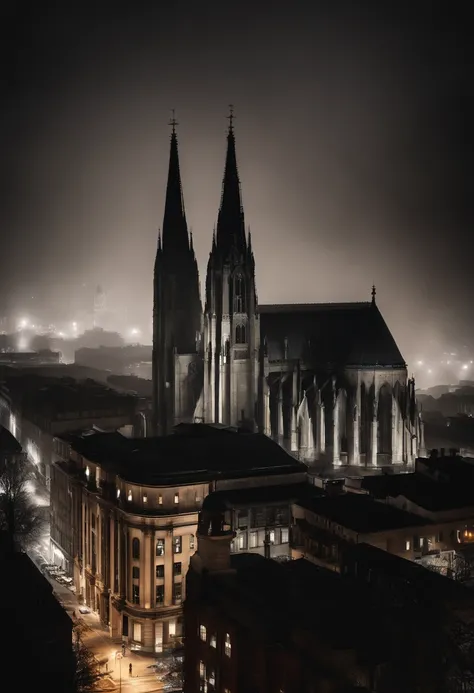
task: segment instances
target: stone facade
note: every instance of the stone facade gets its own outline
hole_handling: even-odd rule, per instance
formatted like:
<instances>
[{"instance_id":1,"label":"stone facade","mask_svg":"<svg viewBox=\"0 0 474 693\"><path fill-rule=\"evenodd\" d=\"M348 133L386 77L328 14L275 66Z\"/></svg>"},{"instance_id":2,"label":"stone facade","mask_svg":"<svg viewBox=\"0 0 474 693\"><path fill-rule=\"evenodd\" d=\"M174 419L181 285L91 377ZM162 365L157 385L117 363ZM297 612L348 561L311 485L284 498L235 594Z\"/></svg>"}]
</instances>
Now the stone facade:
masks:
<instances>
[{"instance_id":1,"label":"stone facade","mask_svg":"<svg viewBox=\"0 0 474 693\"><path fill-rule=\"evenodd\" d=\"M227 138L227 149L221 201L207 268L204 312L200 314L198 270L185 220L175 131L172 138L162 246L160 239L155 270L154 357L154 430L168 433L177 423L193 421L243 427L264 432L301 459L312 463L335 466L344 464L371 466L399 463L410 465L424 449L422 424L416 407L414 381L408 378L406 364L377 306L374 287L371 302L339 304L258 305L255 266L250 234L246 232L236 157L234 129L231 124ZM177 285L183 267L189 267L183 283L190 299L186 308L178 310ZM189 328L202 324L193 341ZM187 338L181 322L185 311L187 315Z\"/></svg>"}]
</instances>

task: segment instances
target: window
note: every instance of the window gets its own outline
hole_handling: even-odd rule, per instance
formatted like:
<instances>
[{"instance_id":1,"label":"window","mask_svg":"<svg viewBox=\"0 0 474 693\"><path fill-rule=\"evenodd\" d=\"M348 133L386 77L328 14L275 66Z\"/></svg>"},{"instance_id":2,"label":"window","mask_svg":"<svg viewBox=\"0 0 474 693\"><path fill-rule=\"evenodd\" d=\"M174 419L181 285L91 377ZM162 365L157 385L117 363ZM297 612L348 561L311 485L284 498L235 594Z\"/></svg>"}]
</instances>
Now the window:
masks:
<instances>
[{"instance_id":1,"label":"window","mask_svg":"<svg viewBox=\"0 0 474 693\"><path fill-rule=\"evenodd\" d=\"M135 604L139 604L140 602L140 590L139 585L133 584L132 587L132 603Z\"/></svg>"},{"instance_id":2,"label":"window","mask_svg":"<svg viewBox=\"0 0 474 693\"><path fill-rule=\"evenodd\" d=\"M245 285L244 280L242 275L236 275L234 281L234 313L243 313L246 311L245 298Z\"/></svg>"},{"instance_id":3,"label":"window","mask_svg":"<svg viewBox=\"0 0 474 693\"><path fill-rule=\"evenodd\" d=\"M140 557L140 542L138 538L133 538L132 543L132 555L133 559L139 559Z\"/></svg>"},{"instance_id":4,"label":"window","mask_svg":"<svg viewBox=\"0 0 474 693\"><path fill-rule=\"evenodd\" d=\"M202 680L205 678L205 666L203 662L201 661L199 665L199 675Z\"/></svg>"},{"instance_id":5,"label":"window","mask_svg":"<svg viewBox=\"0 0 474 693\"><path fill-rule=\"evenodd\" d=\"M195 539L194 535L191 534L189 537L189 549L194 550L195 548Z\"/></svg>"},{"instance_id":6,"label":"window","mask_svg":"<svg viewBox=\"0 0 474 693\"><path fill-rule=\"evenodd\" d=\"M204 642L206 642L207 638L207 630L205 625L201 624L199 627L199 635L200 639Z\"/></svg>"},{"instance_id":7,"label":"window","mask_svg":"<svg viewBox=\"0 0 474 693\"><path fill-rule=\"evenodd\" d=\"M215 648L217 647L217 639L216 634L212 634L210 637L210 642L209 640L210 647Z\"/></svg>"},{"instance_id":8,"label":"window","mask_svg":"<svg viewBox=\"0 0 474 693\"><path fill-rule=\"evenodd\" d=\"M87 480L89 480L90 474L90 470L89 466L86 466L85 473Z\"/></svg>"},{"instance_id":9,"label":"window","mask_svg":"<svg viewBox=\"0 0 474 693\"><path fill-rule=\"evenodd\" d=\"M196 504L200 504L201 502L201 497L200 493L196 492L195 495L195 502Z\"/></svg>"},{"instance_id":10,"label":"window","mask_svg":"<svg viewBox=\"0 0 474 693\"><path fill-rule=\"evenodd\" d=\"M158 505L162 505L163 503L163 497L160 493L158 496Z\"/></svg>"},{"instance_id":11,"label":"window","mask_svg":"<svg viewBox=\"0 0 474 693\"><path fill-rule=\"evenodd\" d=\"M281 531L281 543L283 544L288 543L289 539L289 532L288 528L282 528Z\"/></svg>"},{"instance_id":12,"label":"window","mask_svg":"<svg viewBox=\"0 0 474 693\"><path fill-rule=\"evenodd\" d=\"M210 670L208 674L208 681L209 685L214 686L215 686L215 672L214 670Z\"/></svg>"},{"instance_id":13,"label":"window","mask_svg":"<svg viewBox=\"0 0 474 693\"><path fill-rule=\"evenodd\" d=\"M133 637L134 641L139 642L141 642L141 623L134 622L133 627Z\"/></svg>"},{"instance_id":14,"label":"window","mask_svg":"<svg viewBox=\"0 0 474 693\"><path fill-rule=\"evenodd\" d=\"M169 635L172 637L176 635L176 621L170 621L169 624Z\"/></svg>"},{"instance_id":15,"label":"window","mask_svg":"<svg viewBox=\"0 0 474 693\"><path fill-rule=\"evenodd\" d=\"M182 586L181 582L178 582L173 584L173 604L176 605L180 605L182 600Z\"/></svg>"},{"instance_id":16,"label":"window","mask_svg":"<svg viewBox=\"0 0 474 693\"><path fill-rule=\"evenodd\" d=\"M156 565L156 578L159 579L163 579L164 577L164 565Z\"/></svg>"},{"instance_id":17,"label":"window","mask_svg":"<svg viewBox=\"0 0 474 693\"><path fill-rule=\"evenodd\" d=\"M257 543L257 539L258 535L257 532L250 532L250 543L249 541L250 548L256 548L258 544Z\"/></svg>"},{"instance_id":18,"label":"window","mask_svg":"<svg viewBox=\"0 0 474 693\"><path fill-rule=\"evenodd\" d=\"M269 533L269 541L271 544L275 544L275 531L273 530L272 529Z\"/></svg>"},{"instance_id":19,"label":"window","mask_svg":"<svg viewBox=\"0 0 474 693\"><path fill-rule=\"evenodd\" d=\"M128 492L127 499L130 503L132 500L132 491L130 490Z\"/></svg>"},{"instance_id":20,"label":"window","mask_svg":"<svg viewBox=\"0 0 474 693\"><path fill-rule=\"evenodd\" d=\"M165 552L165 540L163 539L157 539L156 546L156 556L164 556Z\"/></svg>"},{"instance_id":21,"label":"window","mask_svg":"<svg viewBox=\"0 0 474 693\"><path fill-rule=\"evenodd\" d=\"M140 571L139 567L135 566L133 566L132 571L132 578L138 580L140 576Z\"/></svg>"},{"instance_id":22,"label":"window","mask_svg":"<svg viewBox=\"0 0 474 693\"><path fill-rule=\"evenodd\" d=\"M143 503L146 504L147 502L147 496L145 493L143 496Z\"/></svg>"},{"instance_id":23,"label":"window","mask_svg":"<svg viewBox=\"0 0 474 693\"><path fill-rule=\"evenodd\" d=\"M177 537L173 537L173 551L176 555L182 552L182 537L180 536L175 536Z\"/></svg>"},{"instance_id":24,"label":"window","mask_svg":"<svg viewBox=\"0 0 474 693\"><path fill-rule=\"evenodd\" d=\"M230 635L227 633L225 637L224 648L224 652L227 657L231 657L231 644Z\"/></svg>"},{"instance_id":25,"label":"window","mask_svg":"<svg viewBox=\"0 0 474 693\"><path fill-rule=\"evenodd\" d=\"M245 550L247 547L247 535L246 533L242 533L238 535L237 540L239 550Z\"/></svg>"},{"instance_id":26,"label":"window","mask_svg":"<svg viewBox=\"0 0 474 693\"><path fill-rule=\"evenodd\" d=\"M179 504L179 495L180 494L176 493L174 495L174 504Z\"/></svg>"},{"instance_id":27,"label":"window","mask_svg":"<svg viewBox=\"0 0 474 693\"><path fill-rule=\"evenodd\" d=\"M180 576L182 573L182 563L180 562L175 562L173 566L173 575L176 576Z\"/></svg>"},{"instance_id":28,"label":"window","mask_svg":"<svg viewBox=\"0 0 474 693\"><path fill-rule=\"evenodd\" d=\"M118 500L120 497L121 492L120 488L117 488L116 492L116 496Z\"/></svg>"},{"instance_id":29,"label":"window","mask_svg":"<svg viewBox=\"0 0 474 693\"><path fill-rule=\"evenodd\" d=\"M236 326L235 337L235 343L238 344L246 344L247 339L246 332L246 326L244 325L238 325Z\"/></svg>"},{"instance_id":30,"label":"window","mask_svg":"<svg viewBox=\"0 0 474 693\"><path fill-rule=\"evenodd\" d=\"M164 604L164 585L157 585L156 588L156 605L159 606Z\"/></svg>"},{"instance_id":31,"label":"window","mask_svg":"<svg viewBox=\"0 0 474 693\"><path fill-rule=\"evenodd\" d=\"M406 551L410 551L411 549L411 542L410 540L406 540L405 545L405 549Z\"/></svg>"}]
</instances>

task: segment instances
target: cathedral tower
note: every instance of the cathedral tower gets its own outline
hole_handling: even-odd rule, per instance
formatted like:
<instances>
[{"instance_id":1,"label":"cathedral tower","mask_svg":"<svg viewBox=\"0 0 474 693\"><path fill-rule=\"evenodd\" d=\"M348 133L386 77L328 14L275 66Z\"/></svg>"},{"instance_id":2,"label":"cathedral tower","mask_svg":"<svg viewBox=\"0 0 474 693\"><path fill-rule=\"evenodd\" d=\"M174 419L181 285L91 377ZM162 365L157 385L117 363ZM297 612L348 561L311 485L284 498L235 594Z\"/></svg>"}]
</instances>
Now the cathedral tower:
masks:
<instances>
[{"instance_id":1,"label":"cathedral tower","mask_svg":"<svg viewBox=\"0 0 474 693\"><path fill-rule=\"evenodd\" d=\"M204 320L204 384L202 408L202 418L207 422L255 427L257 403L260 336L255 283L255 265L250 236L246 237L240 184L237 167L233 121L233 111L231 106L227 139L227 150L220 207L207 269Z\"/></svg>"},{"instance_id":2,"label":"cathedral tower","mask_svg":"<svg viewBox=\"0 0 474 693\"><path fill-rule=\"evenodd\" d=\"M154 270L153 343L153 433L163 435L171 432L174 425L184 421L192 421L197 398L199 394L199 357L201 322L201 308L198 269L191 238L188 232L184 206L180 173L176 129L177 123L173 116L168 177L162 234L159 238Z\"/></svg>"}]
</instances>

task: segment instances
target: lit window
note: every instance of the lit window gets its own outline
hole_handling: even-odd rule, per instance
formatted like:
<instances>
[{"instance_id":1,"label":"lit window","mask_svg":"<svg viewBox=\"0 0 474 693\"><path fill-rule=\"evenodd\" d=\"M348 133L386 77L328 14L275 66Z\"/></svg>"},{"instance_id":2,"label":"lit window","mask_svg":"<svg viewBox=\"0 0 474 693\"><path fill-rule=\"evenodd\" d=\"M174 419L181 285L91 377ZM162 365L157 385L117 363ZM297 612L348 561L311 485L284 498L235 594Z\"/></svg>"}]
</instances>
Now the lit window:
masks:
<instances>
[{"instance_id":1,"label":"lit window","mask_svg":"<svg viewBox=\"0 0 474 693\"><path fill-rule=\"evenodd\" d=\"M176 634L176 622L174 621L170 621L169 624L169 635L171 636L175 636Z\"/></svg>"},{"instance_id":2,"label":"lit window","mask_svg":"<svg viewBox=\"0 0 474 693\"><path fill-rule=\"evenodd\" d=\"M90 476L90 469L88 465L85 470L85 474L87 478L88 480Z\"/></svg>"},{"instance_id":3,"label":"lit window","mask_svg":"<svg viewBox=\"0 0 474 693\"><path fill-rule=\"evenodd\" d=\"M146 505L147 501L147 497L146 493L143 497L143 501Z\"/></svg>"},{"instance_id":4,"label":"lit window","mask_svg":"<svg viewBox=\"0 0 474 693\"><path fill-rule=\"evenodd\" d=\"M250 540L249 544L250 548L256 548L257 546L257 539L258 537L257 532L253 531L255 532L250 532Z\"/></svg>"},{"instance_id":5,"label":"lit window","mask_svg":"<svg viewBox=\"0 0 474 693\"><path fill-rule=\"evenodd\" d=\"M129 489L127 499L128 501L132 501L132 491L130 490Z\"/></svg>"},{"instance_id":6,"label":"lit window","mask_svg":"<svg viewBox=\"0 0 474 693\"><path fill-rule=\"evenodd\" d=\"M411 541L409 540L407 540L405 546L406 551L410 551L411 549Z\"/></svg>"},{"instance_id":7,"label":"lit window","mask_svg":"<svg viewBox=\"0 0 474 693\"><path fill-rule=\"evenodd\" d=\"M275 542L275 531L273 530L272 529L269 533L269 542L272 544L276 543Z\"/></svg>"},{"instance_id":8,"label":"lit window","mask_svg":"<svg viewBox=\"0 0 474 693\"><path fill-rule=\"evenodd\" d=\"M163 556L165 552L165 541L166 540L158 538L156 544L156 556Z\"/></svg>"},{"instance_id":9,"label":"lit window","mask_svg":"<svg viewBox=\"0 0 474 693\"><path fill-rule=\"evenodd\" d=\"M207 631L206 626L201 624L199 627L199 635L200 639L204 642L206 642L207 638Z\"/></svg>"},{"instance_id":10,"label":"lit window","mask_svg":"<svg viewBox=\"0 0 474 693\"><path fill-rule=\"evenodd\" d=\"M177 537L173 537L173 551L176 555L177 554L182 552L182 537L180 536L175 536Z\"/></svg>"},{"instance_id":11,"label":"lit window","mask_svg":"<svg viewBox=\"0 0 474 693\"><path fill-rule=\"evenodd\" d=\"M204 679L205 677L205 666L203 662L201 661L199 665L199 674L201 679Z\"/></svg>"},{"instance_id":12,"label":"lit window","mask_svg":"<svg viewBox=\"0 0 474 693\"><path fill-rule=\"evenodd\" d=\"M179 494L177 493L175 493L174 498L174 503L177 504L179 503Z\"/></svg>"},{"instance_id":13,"label":"lit window","mask_svg":"<svg viewBox=\"0 0 474 693\"><path fill-rule=\"evenodd\" d=\"M201 497L200 493L196 492L195 497L195 503L198 504L201 502Z\"/></svg>"},{"instance_id":14,"label":"lit window","mask_svg":"<svg viewBox=\"0 0 474 693\"><path fill-rule=\"evenodd\" d=\"M227 633L225 637L224 648L225 655L228 657L231 657L231 644L230 635Z\"/></svg>"},{"instance_id":15,"label":"lit window","mask_svg":"<svg viewBox=\"0 0 474 693\"><path fill-rule=\"evenodd\" d=\"M189 537L189 549L194 549L195 547L195 538L193 534L192 533Z\"/></svg>"},{"instance_id":16,"label":"lit window","mask_svg":"<svg viewBox=\"0 0 474 693\"><path fill-rule=\"evenodd\" d=\"M118 500L120 497L121 490L118 488L116 492L116 496Z\"/></svg>"},{"instance_id":17,"label":"lit window","mask_svg":"<svg viewBox=\"0 0 474 693\"><path fill-rule=\"evenodd\" d=\"M163 504L163 496L160 494L158 497L158 504L161 505Z\"/></svg>"},{"instance_id":18,"label":"lit window","mask_svg":"<svg viewBox=\"0 0 474 693\"><path fill-rule=\"evenodd\" d=\"M239 550L243 550L247 549L247 535L246 533L242 533L238 535L238 546Z\"/></svg>"},{"instance_id":19,"label":"lit window","mask_svg":"<svg viewBox=\"0 0 474 693\"><path fill-rule=\"evenodd\" d=\"M209 640L210 647L215 648L217 647L217 639L215 634L212 634L210 637L210 642Z\"/></svg>"},{"instance_id":20,"label":"lit window","mask_svg":"<svg viewBox=\"0 0 474 693\"><path fill-rule=\"evenodd\" d=\"M281 543L283 544L288 543L289 539L289 532L288 528L282 528L281 531Z\"/></svg>"},{"instance_id":21,"label":"lit window","mask_svg":"<svg viewBox=\"0 0 474 693\"><path fill-rule=\"evenodd\" d=\"M215 672L214 670L210 670L208 676L208 682L211 686L215 686Z\"/></svg>"}]
</instances>

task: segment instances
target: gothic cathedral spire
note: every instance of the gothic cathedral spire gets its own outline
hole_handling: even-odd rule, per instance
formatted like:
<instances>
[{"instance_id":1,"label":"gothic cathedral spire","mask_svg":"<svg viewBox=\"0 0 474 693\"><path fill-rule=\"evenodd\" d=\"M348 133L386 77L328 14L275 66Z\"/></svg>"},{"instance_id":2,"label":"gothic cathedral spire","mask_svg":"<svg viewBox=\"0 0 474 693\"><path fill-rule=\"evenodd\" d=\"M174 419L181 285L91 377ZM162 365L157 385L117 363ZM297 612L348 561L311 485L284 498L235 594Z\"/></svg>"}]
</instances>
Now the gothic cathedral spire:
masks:
<instances>
[{"instance_id":1,"label":"gothic cathedral spire","mask_svg":"<svg viewBox=\"0 0 474 693\"><path fill-rule=\"evenodd\" d=\"M191 363L198 360L198 351L200 346L201 308L198 269L193 247L189 238L184 206L180 172L176 128L177 123L173 113L169 164L161 242L158 246L154 275L153 338L153 433L166 434L171 432L174 425L183 421L192 420L195 404L193 393L187 392L185 397L179 393L188 386L178 381Z\"/></svg>"},{"instance_id":2,"label":"gothic cathedral spire","mask_svg":"<svg viewBox=\"0 0 474 693\"><path fill-rule=\"evenodd\" d=\"M206 282L206 300L204 316L204 372L203 415L204 421L254 428L257 408L255 398L258 377L260 340L259 322L257 307L253 253L247 246L240 184L237 167L233 107L230 108L227 149L220 206L218 213L217 227L208 263Z\"/></svg>"}]
</instances>

